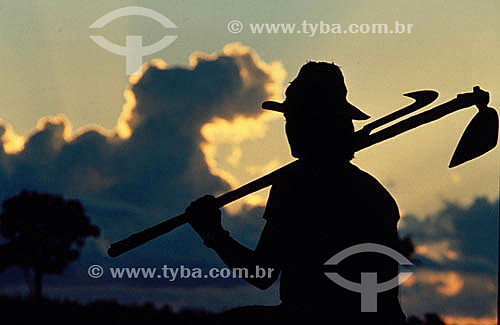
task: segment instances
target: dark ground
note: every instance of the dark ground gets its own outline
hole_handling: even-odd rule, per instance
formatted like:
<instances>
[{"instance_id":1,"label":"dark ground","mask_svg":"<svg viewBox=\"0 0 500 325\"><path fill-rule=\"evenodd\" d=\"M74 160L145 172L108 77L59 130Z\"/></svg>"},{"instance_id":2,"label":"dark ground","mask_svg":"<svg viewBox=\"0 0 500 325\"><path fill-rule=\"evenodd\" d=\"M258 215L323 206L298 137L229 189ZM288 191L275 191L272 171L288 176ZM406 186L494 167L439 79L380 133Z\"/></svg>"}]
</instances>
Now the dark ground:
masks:
<instances>
[{"instance_id":1,"label":"dark ground","mask_svg":"<svg viewBox=\"0 0 500 325\"><path fill-rule=\"evenodd\" d=\"M157 308L153 304L133 305L123 305L113 301L98 300L90 303L84 304L78 302L67 300L43 299L39 302L23 297L8 297L2 296L0 300L0 307L2 319L1 323L6 325L29 324L68 324L75 325L118 324L123 325L132 324L136 325L157 324L166 324L170 325L183 324L215 324L214 314L205 311L185 309L174 313L168 306ZM407 324L412 325L445 325L436 314L428 314L422 319L414 317L409 318Z\"/></svg>"}]
</instances>

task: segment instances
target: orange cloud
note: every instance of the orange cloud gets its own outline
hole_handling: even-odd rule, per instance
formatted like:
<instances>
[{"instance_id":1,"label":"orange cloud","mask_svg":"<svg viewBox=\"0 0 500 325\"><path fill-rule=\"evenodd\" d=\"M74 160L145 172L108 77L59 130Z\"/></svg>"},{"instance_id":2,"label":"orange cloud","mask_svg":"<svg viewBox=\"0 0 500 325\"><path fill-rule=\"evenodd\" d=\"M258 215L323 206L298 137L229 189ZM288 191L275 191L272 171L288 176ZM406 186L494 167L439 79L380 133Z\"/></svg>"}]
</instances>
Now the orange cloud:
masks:
<instances>
[{"instance_id":1,"label":"orange cloud","mask_svg":"<svg viewBox=\"0 0 500 325\"><path fill-rule=\"evenodd\" d=\"M16 134L10 124L7 124L2 121L0 123L3 127L3 133L0 138L1 139L4 151L9 154L13 154L22 151L24 147L25 142L25 138Z\"/></svg>"},{"instance_id":2,"label":"orange cloud","mask_svg":"<svg viewBox=\"0 0 500 325\"><path fill-rule=\"evenodd\" d=\"M52 144L56 150L64 144L73 140L83 133L92 130L111 139L116 135L113 131L109 131L98 125L90 125L80 128L74 133L71 121L63 114L57 114L59 115L45 117L41 118L37 123L36 127L28 134L24 136L19 135L15 132L10 124L0 121L0 125L4 130L0 138L5 152L9 154L14 154L23 150L26 142L33 134L50 127L57 128L56 136L54 141Z\"/></svg>"},{"instance_id":3,"label":"orange cloud","mask_svg":"<svg viewBox=\"0 0 500 325\"><path fill-rule=\"evenodd\" d=\"M132 134L132 130L129 124L132 116L132 113L135 108L137 104L135 96L131 89L126 89L123 94L125 99L125 103L122 108L122 111L117 122L116 131L120 138L124 139L128 139Z\"/></svg>"},{"instance_id":4,"label":"orange cloud","mask_svg":"<svg viewBox=\"0 0 500 325\"><path fill-rule=\"evenodd\" d=\"M120 138L124 139L128 139L132 134L132 129L130 123L132 118L132 114L137 104L136 98L131 88L131 87L139 82L143 76L143 75L150 67L154 67L161 70L165 70L167 68L167 64L164 60L156 58L150 61L151 62L144 63L140 69L140 73L129 77L129 87L125 90L123 94L125 101L124 105L122 107L122 111L118 119L117 124L115 128L116 133Z\"/></svg>"},{"instance_id":5,"label":"orange cloud","mask_svg":"<svg viewBox=\"0 0 500 325\"><path fill-rule=\"evenodd\" d=\"M277 158L270 153L263 163L256 164L249 161L243 157L246 151L245 144L252 141L261 141L266 138L272 122L280 118L279 114L268 112L263 112L256 117L237 116L232 120L216 118L203 126L200 132L204 140L200 147L205 156L205 159L211 173L224 179L234 189L284 164L287 160ZM190 66L196 66L200 59L207 60L212 60L221 55L226 55L234 57L236 62L239 66L240 75L245 87L251 87L262 82L262 73L266 76L267 82L263 85L269 100L281 100L286 72L280 62L265 63L254 50L239 43L225 45L222 51L207 55L201 52L195 52L190 57ZM239 212L242 204L257 205L264 205L267 196L260 193L254 193L244 198L241 202L231 204L225 208L231 213ZM224 156L219 153L224 146L230 146L230 152ZM263 156L265 151L260 152Z\"/></svg>"},{"instance_id":6,"label":"orange cloud","mask_svg":"<svg viewBox=\"0 0 500 325\"><path fill-rule=\"evenodd\" d=\"M204 125L200 131L205 141L199 145L205 157L205 160L211 173L225 180L234 189L256 178L274 170L285 164L285 161L275 157L270 153L264 164L252 164L247 159L243 160L244 146L243 142L260 141L266 138L266 135L269 128L268 124L277 118L276 114L265 112L255 118L249 118L241 116L237 117L232 121L216 118L211 122ZM239 212L243 204L247 204L253 206L262 206L266 204L267 194L260 192L256 192L246 197L239 202L228 205L226 209L231 215ZM224 146L231 146L230 152L227 156L219 155L219 150Z\"/></svg>"},{"instance_id":7,"label":"orange cloud","mask_svg":"<svg viewBox=\"0 0 500 325\"><path fill-rule=\"evenodd\" d=\"M489 325L496 324L496 318L490 317L477 318L469 317L446 316L445 316L441 316L446 325L447 324L462 325Z\"/></svg>"},{"instance_id":8,"label":"orange cloud","mask_svg":"<svg viewBox=\"0 0 500 325\"><path fill-rule=\"evenodd\" d=\"M458 273L454 272L420 271L413 275L410 279L402 284L404 286L409 287L419 283L427 284L436 286L436 291L441 294L445 296L454 296L458 294L462 289L464 285L464 279Z\"/></svg>"},{"instance_id":9,"label":"orange cloud","mask_svg":"<svg viewBox=\"0 0 500 325\"><path fill-rule=\"evenodd\" d=\"M238 42L226 44L221 51L218 51L208 55L202 52L197 51L191 54L189 58L190 66L195 67L200 59L213 60L220 56L225 55L234 57L240 68L240 74L245 85L247 88L260 80L254 76L257 74L263 73L269 77L269 81L264 86L268 94L270 100L277 100L282 99L283 85L286 75L286 71L281 62L275 61L268 63L262 60L258 54L253 49Z\"/></svg>"},{"instance_id":10,"label":"orange cloud","mask_svg":"<svg viewBox=\"0 0 500 325\"><path fill-rule=\"evenodd\" d=\"M442 262L446 260L457 260L459 256L458 252L455 251L450 248L450 243L447 241L442 241L440 242L430 243L426 244L418 245L414 248L416 253L424 256L437 262Z\"/></svg>"}]
</instances>

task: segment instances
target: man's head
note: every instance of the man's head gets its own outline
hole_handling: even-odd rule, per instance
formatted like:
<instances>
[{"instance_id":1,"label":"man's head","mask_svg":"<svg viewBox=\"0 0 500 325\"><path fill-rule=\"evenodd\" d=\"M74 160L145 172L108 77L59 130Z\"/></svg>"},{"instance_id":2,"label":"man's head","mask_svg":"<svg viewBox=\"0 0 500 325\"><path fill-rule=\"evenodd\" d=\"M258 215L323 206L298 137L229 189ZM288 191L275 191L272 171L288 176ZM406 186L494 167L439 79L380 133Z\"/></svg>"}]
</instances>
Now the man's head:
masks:
<instances>
[{"instance_id":1,"label":"man's head","mask_svg":"<svg viewBox=\"0 0 500 325\"><path fill-rule=\"evenodd\" d=\"M262 108L283 112L286 120L286 132L293 156L297 158L318 158L326 153L333 154L338 158L350 160L353 156L353 141L354 129L352 119L361 120L367 119L370 117L346 101L347 91L342 73L339 67L332 63L322 62L309 62L302 66L297 77L292 81L286 91L286 98L283 103L273 102L266 102L262 103Z\"/></svg>"}]
</instances>

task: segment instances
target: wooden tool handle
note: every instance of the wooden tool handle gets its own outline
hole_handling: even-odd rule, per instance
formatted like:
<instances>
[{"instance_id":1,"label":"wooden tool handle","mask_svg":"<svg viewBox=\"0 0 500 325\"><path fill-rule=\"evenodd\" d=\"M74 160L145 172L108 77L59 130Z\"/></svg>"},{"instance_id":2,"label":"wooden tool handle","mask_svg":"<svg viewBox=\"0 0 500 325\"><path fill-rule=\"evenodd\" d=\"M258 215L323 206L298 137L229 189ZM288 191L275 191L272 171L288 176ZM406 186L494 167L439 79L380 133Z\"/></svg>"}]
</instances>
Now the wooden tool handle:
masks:
<instances>
[{"instance_id":1,"label":"wooden tool handle","mask_svg":"<svg viewBox=\"0 0 500 325\"><path fill-rule=\"evenodd\" d=\"M467 93L458 95L455 99L404 120L371 135L358 131L356 139L355 151L358 151L417 127L424 124L431 122L456 111L473 105L477 103L477 96L482 95L478 86L473 93ZM108 250L108 255L112 257L116 257L157 237L171 231L187 222L187 217L185 213L167 220L159 224L132 235L127 238L112 244ZM297 160L234 190L228 192L216 198L216 203L217 207L221 207L254 192L269 186L278 178L297 167L299 161Z\"/></svg>"}]
</instances>

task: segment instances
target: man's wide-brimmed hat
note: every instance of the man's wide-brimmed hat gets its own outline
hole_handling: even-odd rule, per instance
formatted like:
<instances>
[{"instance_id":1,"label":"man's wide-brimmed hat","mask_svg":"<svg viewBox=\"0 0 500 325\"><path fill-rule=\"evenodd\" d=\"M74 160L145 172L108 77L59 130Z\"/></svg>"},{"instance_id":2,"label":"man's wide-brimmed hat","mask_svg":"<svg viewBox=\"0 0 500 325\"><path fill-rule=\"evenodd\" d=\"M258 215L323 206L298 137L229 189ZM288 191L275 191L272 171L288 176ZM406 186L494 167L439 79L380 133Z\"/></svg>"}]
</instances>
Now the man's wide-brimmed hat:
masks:
<instances>
[{"instance_id":1,"label":"man's wide-brimmed hat","mask_svg":"<svg viewBox=\"0 0 500 325\"><path fill-rule=\"evenodd\" d=\"M333 63L323 62L309 62L302 66L297 77L291 83L286 91L286 98L284 102L267 101L261 104L263 109L271 110L284 113L295 107L300 106L301 111L306 109L324 113L344 115L349 117L354 120L367 120L369 116L353 105L346 100L347 90L342 73L339 67Z\"/></svg>"}]
</instances>

